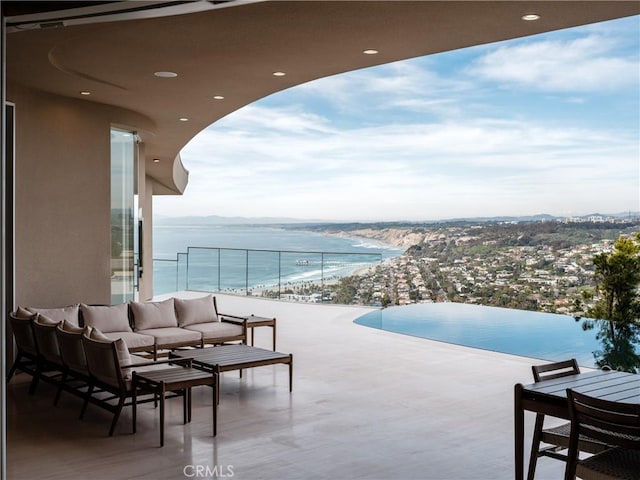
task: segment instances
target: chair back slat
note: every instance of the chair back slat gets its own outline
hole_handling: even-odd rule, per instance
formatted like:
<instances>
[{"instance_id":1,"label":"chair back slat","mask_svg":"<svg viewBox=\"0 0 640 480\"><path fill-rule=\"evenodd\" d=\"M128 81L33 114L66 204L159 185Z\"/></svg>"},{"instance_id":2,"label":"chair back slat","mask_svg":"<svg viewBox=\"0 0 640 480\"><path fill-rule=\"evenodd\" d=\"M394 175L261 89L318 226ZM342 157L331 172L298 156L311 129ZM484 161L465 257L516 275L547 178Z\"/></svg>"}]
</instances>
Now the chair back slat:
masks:
<instances>
[{"instance_id":1,"label":"chair back slat","mask_svg":"<svg viewBox=\"0 0 640 480\"><path fill-rule=\"evenodd\" d=\"M550 380L580 373L580 370L578 365L576 359L569 359L564 361L541 365L532 366L534 381L539 382L545 380Z\"/></svg>"},{"instance_id":2,"label":"chair back slat","mask_svg":"<svg viewBox=\"0 0 640 480\"><path fill-rule=\"evenodd\" d=\"M572 420L572 428L576 428L579 435L587 435L610 445L633 449L640 449L640 404L632 404L605 400L591 397L568 389L567 394L570 404Z\"/></svg>"}]
</instances>

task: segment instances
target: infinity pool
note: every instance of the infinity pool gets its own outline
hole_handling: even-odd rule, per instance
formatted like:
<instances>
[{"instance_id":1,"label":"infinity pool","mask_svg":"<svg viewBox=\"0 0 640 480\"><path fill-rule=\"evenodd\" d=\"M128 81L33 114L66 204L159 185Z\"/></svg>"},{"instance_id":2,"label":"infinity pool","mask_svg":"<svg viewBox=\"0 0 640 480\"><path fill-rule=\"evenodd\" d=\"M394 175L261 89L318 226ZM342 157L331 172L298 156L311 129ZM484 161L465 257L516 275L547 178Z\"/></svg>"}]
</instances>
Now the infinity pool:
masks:
<instances>
[{"instance_id":1,"label":"infinity pool","mask_svg":"<svg viewBox=\"0 0 640 480\"><path fill-rule=\"evenodd\" d=\"M571 316L456 303L432 303L392 307L370 312L356 319L354 323L388 331L471 347L552 361L576 358L579 364L589 368L594 366L593 351L600 349L600 344L596 339L596 330L583 331L580 323Z\"/></svg>"}]
</instances>

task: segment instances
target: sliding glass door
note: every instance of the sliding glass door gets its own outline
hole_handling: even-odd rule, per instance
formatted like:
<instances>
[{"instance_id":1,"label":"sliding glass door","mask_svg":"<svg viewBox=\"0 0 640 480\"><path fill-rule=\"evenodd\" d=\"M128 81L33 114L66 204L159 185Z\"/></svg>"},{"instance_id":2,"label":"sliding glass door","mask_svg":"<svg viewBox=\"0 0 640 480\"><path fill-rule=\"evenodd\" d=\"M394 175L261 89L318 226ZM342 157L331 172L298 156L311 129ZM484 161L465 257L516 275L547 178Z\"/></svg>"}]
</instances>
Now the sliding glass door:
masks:
<instances>
[{"instance_id":1,"label":"sliding glass door","mask_svg":"<svg viewBox=\"0 0 640 480\"><path fill-rule=\"evenodd\" d=\"M138 286L138 273L140 254L140 244L138 223L137 166L137 137L135 132L112 128L111 133L111 304L122 303L136 299Z\"/></svg>"}]
</instances>

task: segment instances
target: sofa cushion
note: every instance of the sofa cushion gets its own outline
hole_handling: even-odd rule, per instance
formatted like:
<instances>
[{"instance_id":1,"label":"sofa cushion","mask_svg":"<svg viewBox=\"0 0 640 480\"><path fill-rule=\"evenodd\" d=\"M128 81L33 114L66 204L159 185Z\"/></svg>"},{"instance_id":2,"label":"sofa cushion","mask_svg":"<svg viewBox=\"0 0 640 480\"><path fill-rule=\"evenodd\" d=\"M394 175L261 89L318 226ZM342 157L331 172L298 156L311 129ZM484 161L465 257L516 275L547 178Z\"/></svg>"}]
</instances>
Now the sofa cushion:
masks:
<instances>
[{"instance_id":1,"label":"sofa cushion","mask_svg":"<svg viewBox=\"0 0 640 480\"><path fill-rule=\"evenodd\" d=\"M207 296L194 299L183 299L175 298L175 308L177 315L179 327L185 327L191 325L209 322L218 322L219 320L214 304L214 298L212 294Z\"/></svg>"},{"instance_id":2,"label":"sofa cushion","mask_svg":"<svg viewBox=\"0 0 640 480\"><path fill-rule=\"evenodd\" d=\"M62 320L64 321L60 324L60 328L67 333L82 334L85 329L81 327L79 327L71 322L67 320Z\"/></svg>"},{"instance_id":3,"label":"sofa cushion","mask_svg":"<svg viewBox=\"0 0 640 480\"><path fill-rule=\"evenodd\" d=\"M140 349L146 347L152 349L155 343L154 336L141 334L137 332L108 332L103 335L113 341L121 338L126 344L129 350L136 349Z\"/></svg>"},{"instance_id":4,"label":"sofa cushion","mask_svg":"<svg viewBox=\"0 0 640 480\"><path fill-rule=\"evenodd\" d=\"M34 318L38 315L37 314L32 312L26 308L19 306L16 310L14 314L14 316L18 319L27 319L29 320Z\"/></svg>"},{"instance_id":5,"label":"sofa cushion","mask_svg":"<svg viewBox=\"0 0 640 480\"><path fill-rule=\"evenodd\" d=\"M75 304L77 305L73 305L61 308L35 308L29 307L26 309L32 313L38 313L44 315L49 318L55 321L59 322L66 320L76 325L79 325L79 305Z\"/></svg>"},{"instance_id":6,"label":"sofa cushion","mask_svg":"<svg viewBox=\"0 0 640 480\"><path fill-rule=\"evenodd\" d=\"M103 333L97 328L92 328L89 334L89 338L102 342L113 342L115 346L118 359L119 365L123 366L127 366L131 365L131 359L128 348L122 337L115 340L110 339L107 335ZM128 373L130 377L130 372L125 371L126 369L122 372L126 376Z\"/></svg>"},{"instance_id":7,"label":"sofa cushion","mask_svg":"<svg viewBox=\"0 0 640 480\"><path fill-rule=\"evenodd\" d=\"M128 304L121 304L110 306L93 306L81 304L82 312L85 326L90 326L99 329L102 333L113 332L131 332L132 330L129 324L128 311Z\"/></svg>"},{"instance_id":8,"label":"sofa cushion","mask_svg":"<svg viewBox=\"0 0 640 480\"><path fill-rule=\"evenodd\" d=\"M131 302L130 304L133 315L133 322L136 331L158 328L169 328L178 326L174 305L174 299L170 298L160 302Z\"/></svg>"},{"instance_id":9,"label":"sofa cushion","mask_svg":"<svg viewBox=\"0 0 640 480\"><path fill-rule=\"evenodd\" d=\"M35 319L35 322L41 325L46 326L56 326L63 322L65 320L59 321L55 320L43 314L39 313L38 313Z\"/></svg>"},{"instance_id":10,"label":"sofa cushion","mask_svg":"<svg viewBox=\"0 0 640 480\"><path fill-rule=\"evenodd\" d=\"M228 339L235 339L236 337L240 337L244 338L244 331L242 326L225 322L209 322L205 323L197 324L184 327L185 330L197 331L201 333L204 340L210 342L220 338L222 342Z\"/></svg>"},{"instance_id":11,"label":"sofa cushion","mask_svg":"<svg viewBox=\"0 0 640 480\"><path fill-rule=\"evenodd\" d=\"M112 340L107 337L97 328L92 327L87 329L89 338L103 342L111 342L114 340Z\"/></svg>"},{"instance_id":12,"label":"sofa cushion","mask_svg":"<svg viewBox=\"0 0 640 480\"><path fill-rule=\"evenodd\" d=\"M167 346L185 344L197 344L202 338L201 333L177 327L172 327L168 328L157 328L146 330L140 330L136 332L147 335L151 335L155 338L156 346L160 348Z\"/></svg>"}]
</instances>

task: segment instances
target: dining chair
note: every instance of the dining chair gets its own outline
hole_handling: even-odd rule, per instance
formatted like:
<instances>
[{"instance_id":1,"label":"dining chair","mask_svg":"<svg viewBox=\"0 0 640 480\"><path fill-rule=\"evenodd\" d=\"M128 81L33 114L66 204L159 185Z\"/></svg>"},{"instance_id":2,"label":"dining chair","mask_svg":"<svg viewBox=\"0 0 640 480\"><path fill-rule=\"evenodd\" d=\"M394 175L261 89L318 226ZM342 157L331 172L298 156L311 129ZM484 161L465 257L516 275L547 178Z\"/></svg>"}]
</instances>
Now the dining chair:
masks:
<instances>
[{"instance_id":1,"label":"dining chair","mask_svg":"<svg viewBox=\"0 0 640 480\"><path fill-rule=\"evenodd\" d=\"M584 480L609 479L640 479L640 404L606 400L589 396L567 388L567 397L569 401L571 424L569 450L564 480L573 480L578 476ZM608 445L608 449L584 459L579 459L580 443L579 436L587 436Z\"/></svg>"},{"instance_id":2,"label":"dining chair","mask_svg":"<svg viewBox=\"0 0 640 480\"><path fill-rule=\"evenodd\" d=\"M567 462L567 455L561 452L568 449L571 426L569 421L553 427L544 428L545 415L537 412L536 416L528 471L527 480L534 480L538 457L544 456ZM575 358L563 361L531 366L535 383L581 373ZM583 436L580 440L580 450L589 453L598 453L608 448L605 444ZM546 444L541 449L541 443Z\"/></svg>"}]
</instances>

